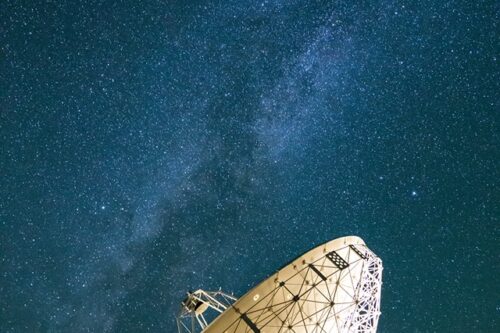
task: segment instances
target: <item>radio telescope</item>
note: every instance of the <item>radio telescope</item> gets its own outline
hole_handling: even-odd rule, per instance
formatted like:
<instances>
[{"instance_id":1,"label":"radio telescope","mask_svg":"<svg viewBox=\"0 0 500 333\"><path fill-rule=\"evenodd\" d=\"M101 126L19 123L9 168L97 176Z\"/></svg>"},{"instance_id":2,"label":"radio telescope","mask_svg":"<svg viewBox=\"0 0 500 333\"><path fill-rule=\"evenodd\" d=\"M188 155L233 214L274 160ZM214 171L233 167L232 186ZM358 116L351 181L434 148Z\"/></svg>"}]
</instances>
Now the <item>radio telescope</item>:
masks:
<instances>
[{"instance_id":1,"label":"radio telescope","mask_svg":"<svg viewBox=\"0 0 500 333\"><path fill-rule=\"evenodd\" d=\"M307 252L279 270L238 299L221 291L209 292L201 290L190 292L182 303L177 319L179 333L335 333L339 332L354 333L369 333L376 332L380 311L382 261L365 244L361 238L354 236L347 236L330 241Z\"/></svg>"}]
</instances>

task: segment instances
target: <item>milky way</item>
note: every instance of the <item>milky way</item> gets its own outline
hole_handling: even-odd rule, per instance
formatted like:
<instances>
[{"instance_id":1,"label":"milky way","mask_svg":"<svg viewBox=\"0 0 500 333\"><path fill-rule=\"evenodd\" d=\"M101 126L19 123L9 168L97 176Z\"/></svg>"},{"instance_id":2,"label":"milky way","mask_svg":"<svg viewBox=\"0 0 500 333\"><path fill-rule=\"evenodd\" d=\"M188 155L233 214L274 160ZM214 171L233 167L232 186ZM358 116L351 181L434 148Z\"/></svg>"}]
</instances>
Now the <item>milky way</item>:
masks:
<instances>
[{"instance_id":1,"label":"milky way","mask_svg":"<svg viewBox=\"0 0 500 333\"><path fill-rule=\"evenodd\" d=\"M365 1L254 1L237 1L166 3L159 1L82 2L74 1L36 5L5 1L0 4L0 332L175 332L175 314L186 291L199 288L225 290L239 296L294 257L318 244L348 234L360 235L385 262L380 332L493 332L498 330L498 265L500 160L498 35L499 7L494 2L472 1Z\"/></svg>"}]
</instances>

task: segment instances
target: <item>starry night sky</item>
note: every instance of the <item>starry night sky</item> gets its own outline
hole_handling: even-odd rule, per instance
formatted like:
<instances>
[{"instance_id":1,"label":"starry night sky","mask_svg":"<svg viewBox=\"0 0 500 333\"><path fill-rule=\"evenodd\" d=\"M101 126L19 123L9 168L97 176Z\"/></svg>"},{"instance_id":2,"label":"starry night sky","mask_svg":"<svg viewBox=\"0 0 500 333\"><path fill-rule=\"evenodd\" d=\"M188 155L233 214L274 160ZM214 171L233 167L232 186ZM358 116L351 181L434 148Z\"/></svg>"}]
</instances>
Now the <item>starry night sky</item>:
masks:
<instances>
[{"instance_id":1,"label":"starry night sky","mask_svg":"<svg viewBox=\"0 0 500 333\"><path fill-rule=\"evenodd\" d=\"M246 1L49 1L41 3L2 0L0 10L0 332L176 332L174 317L187 289L221 289L240 295L299 254L321 243L345 235L360 235L385 263L380 332L498 332L500 308L499 287L500 146L499 3L494 1Z\"/></svg>"}]
</instances>

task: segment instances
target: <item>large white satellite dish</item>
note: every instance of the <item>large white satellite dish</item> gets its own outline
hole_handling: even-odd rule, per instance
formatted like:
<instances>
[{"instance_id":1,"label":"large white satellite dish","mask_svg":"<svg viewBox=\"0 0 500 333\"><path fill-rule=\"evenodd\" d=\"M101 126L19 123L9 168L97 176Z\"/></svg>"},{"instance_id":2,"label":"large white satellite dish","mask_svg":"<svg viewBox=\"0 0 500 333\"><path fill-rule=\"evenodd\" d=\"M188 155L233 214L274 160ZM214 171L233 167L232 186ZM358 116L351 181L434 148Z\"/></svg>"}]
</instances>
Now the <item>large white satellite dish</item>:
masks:
<instances>
[{"instance_id":1,"label":"large white satellite dish","mask_svg":"<svg viewBox=\"0 0 500 333\"><path fill-rule=\"evenodd\" d=\"M220 291L214 292L197 291L189 294L183 302L177 320L179 333L335 333L339 332L358 333L376 332L380 311L380 305L382 269L382 261L365 244L361 238L354 236L347 236L330 241L311 250L294 260L266 279L237 300L233 297ZM209 309L213 317L218 314L213 320L209 321Z\"/></svg>"}]
</instances>

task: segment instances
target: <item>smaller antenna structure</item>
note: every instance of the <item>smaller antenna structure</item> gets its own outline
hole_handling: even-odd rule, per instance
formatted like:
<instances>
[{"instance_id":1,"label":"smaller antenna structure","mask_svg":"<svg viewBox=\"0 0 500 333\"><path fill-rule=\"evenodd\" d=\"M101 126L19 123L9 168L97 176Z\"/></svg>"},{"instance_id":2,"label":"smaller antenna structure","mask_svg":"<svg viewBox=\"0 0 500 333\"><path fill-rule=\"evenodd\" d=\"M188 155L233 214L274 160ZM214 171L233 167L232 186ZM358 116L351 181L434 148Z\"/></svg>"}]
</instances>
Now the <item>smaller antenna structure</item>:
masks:
<instances>
[{"instance_id":1,"label":"smaller antenna structure","mask_svg":"<svg viewBox=\"0 0 500 333\"><path fill-rule=\"evenodd\" d=\"M205 291L201 289L192 292L188 292L186 298L182 301L179 313L176 319L179 333L195 333L204 330L212 319L222 313L231 305L236 301L236 298L221 291Z\"/></svg>"}]
</instances>

